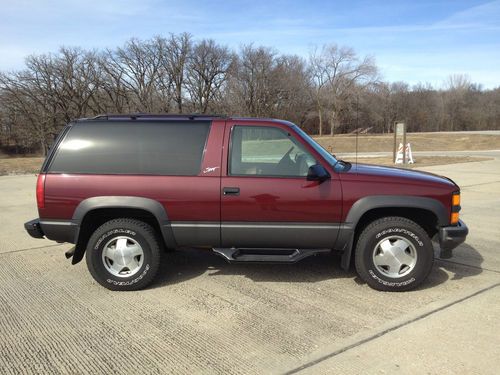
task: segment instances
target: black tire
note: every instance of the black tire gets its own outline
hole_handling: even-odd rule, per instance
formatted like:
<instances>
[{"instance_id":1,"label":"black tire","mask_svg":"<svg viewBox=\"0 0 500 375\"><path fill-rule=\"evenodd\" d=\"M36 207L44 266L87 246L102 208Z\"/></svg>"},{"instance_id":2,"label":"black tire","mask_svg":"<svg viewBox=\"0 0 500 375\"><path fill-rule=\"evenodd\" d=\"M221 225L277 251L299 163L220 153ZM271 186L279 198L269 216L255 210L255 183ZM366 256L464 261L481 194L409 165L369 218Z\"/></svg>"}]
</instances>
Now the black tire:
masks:
<instances>
[{"instance_id":1,"label":"black tire","mask_svg":"<svg viewBox=\"0 0 500 375\"><path fill-rule=\"evenodd\" d=\"M108 289L118 291L126 291L143 289L151 283L159 270L161 252L157 237L154 229L148 224L138 220L126 218L117 218L109 221L100 226L91 236L87 245L86 254L86 260L89 271L94 279L100 284ZM121 237L129 240L132 244L139 245L143 254L137 256L136 262L141 264L136 267L135 272L131 275L127 277L126 267L124 274L119 276L115 275L108 270L103 256L103 252L107 244L111 243Z\"/></svg>"},{"instance_id":2,"label":"black tire","mask_svg":"<svg viewBox=\"0 0 500 375\"><path fill-rule=\"evenodd\" d=\"M358 239L355 251L355 266L360 277L373 289L384 291L405 291L413 289L419 285L426 279L432 268L434 255L432 243L426 231L420 226L411 220L401 217L385 217L374 221L363 229ZM382 249L383 245L396 244L401 239L403 246L408 245L404 251L409 257L407 262L397 263L395 267L382 265L383 261L374 260L384 256L385 250ZM388 254L392 258L392 247ZM414 263L409 263L412 258Z\"/></svg>"}]
</instances>

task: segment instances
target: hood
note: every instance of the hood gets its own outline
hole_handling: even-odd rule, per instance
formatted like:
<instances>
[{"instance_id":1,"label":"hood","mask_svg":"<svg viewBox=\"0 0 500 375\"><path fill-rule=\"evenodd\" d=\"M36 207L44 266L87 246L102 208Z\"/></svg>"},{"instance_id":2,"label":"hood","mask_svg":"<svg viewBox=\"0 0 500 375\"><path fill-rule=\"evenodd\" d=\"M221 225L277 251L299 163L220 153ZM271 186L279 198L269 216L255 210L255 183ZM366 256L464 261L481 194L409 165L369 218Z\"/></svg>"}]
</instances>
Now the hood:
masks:
<instances>
[{"instance_id":1,"label":"hood","mask_svg":"<svg viewBox=\"0 0 500 375\"><path fill-rule=\"evenodd\" d=\"M414 183L437 184L458 188L458 186L450 179L446 177L437 175L431 173L406 169L399 168L365 164L353 164L351 169L345 174L367 177L373 176L375 178L383 178L396 179L400 182Z\"/></svg>"}]
</instances>

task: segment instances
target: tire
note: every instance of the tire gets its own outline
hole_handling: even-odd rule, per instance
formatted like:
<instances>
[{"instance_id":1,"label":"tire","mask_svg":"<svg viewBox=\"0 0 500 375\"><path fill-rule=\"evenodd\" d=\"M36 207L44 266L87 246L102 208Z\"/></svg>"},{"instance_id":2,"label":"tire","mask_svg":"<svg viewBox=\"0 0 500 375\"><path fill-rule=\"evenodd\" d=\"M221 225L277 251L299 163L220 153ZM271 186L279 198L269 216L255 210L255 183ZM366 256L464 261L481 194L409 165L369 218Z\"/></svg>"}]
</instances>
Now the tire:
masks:
<instances>
[{"instance_id":1,"label":"tire","mask_svg":"<svg viewBox=\"0 0 500 375\"><path fill-rule=\"evenodd\" d=\"M87 245L86 254L87 267L93 278L101 285L110 290L121 291L139 290L144 288L152 282L158 271L160 263L160 248L155 231L150 225L138 220L126 218L120 218L111 220L103 224L92 234Z\"/></svg>"},{"instance_id":2,"label":"tire","mask_svg":"<svg viewBox=\"0 0 500 375\"><path fill-rule=\"evenodd\" d=\"M426 231L420 226L411 220L401 217L385 217L374 221L365 228L359 236L355 252L355 266L360 277L373 289L384 291L407 291L415 288L426 279L432 268L434 255L432 243Z\"/></svg>"}]
</instances>

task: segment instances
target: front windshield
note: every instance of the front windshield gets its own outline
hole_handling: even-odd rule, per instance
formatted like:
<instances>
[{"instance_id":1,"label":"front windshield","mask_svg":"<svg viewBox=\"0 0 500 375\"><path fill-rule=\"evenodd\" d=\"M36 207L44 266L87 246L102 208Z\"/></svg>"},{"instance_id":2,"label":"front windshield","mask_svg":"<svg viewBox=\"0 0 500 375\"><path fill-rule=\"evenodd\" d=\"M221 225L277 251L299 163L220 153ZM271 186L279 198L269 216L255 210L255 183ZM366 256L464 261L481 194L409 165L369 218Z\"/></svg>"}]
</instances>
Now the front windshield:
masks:
<instances>
[{"instance_id":1,"label":"front windshield","mask_svg":"<svg viewBox=\"0 0 500 375\"><path fill-rule=\"evenodd\" d=\"M294 130L301 135L304 140L315 150L334 168L337 164L337 159L319 144L300 128L296 125L294 125Z\"/></svg>"}]
</instances>

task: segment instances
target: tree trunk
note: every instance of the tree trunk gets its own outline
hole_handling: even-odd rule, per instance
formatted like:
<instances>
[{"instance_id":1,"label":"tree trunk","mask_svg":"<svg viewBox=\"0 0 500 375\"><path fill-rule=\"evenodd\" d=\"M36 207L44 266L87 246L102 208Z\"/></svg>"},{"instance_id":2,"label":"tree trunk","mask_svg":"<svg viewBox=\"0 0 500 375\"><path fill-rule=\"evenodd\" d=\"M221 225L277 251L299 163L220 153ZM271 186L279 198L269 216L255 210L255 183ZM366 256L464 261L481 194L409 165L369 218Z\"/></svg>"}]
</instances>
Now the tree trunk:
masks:
<instances>
[{"instance_id":1,"label":"tree trunk","mask_svg":"<svg viewBox=\"0 0 500 375\"><path fill-rule=\"evenodd\" d=\"M319 125L319 136L322 136L323 121L321 108L318 105L318 109Z\"/></svg>"},{"instance_id":2,"label":"tree trunk","mask_svg":"<svg viewBox=\"0 0 500 375\"><path fill-rule=\"evenodd\" d=\"M42 137L40 140L41 152L42 150L43 156L45 156L47 155L47 149L45 139Z\"/></svg>"},{"instance_id":3,"label":"tree trunk","mask_svg":"<svg viewBox=\"0 0 500 375\"><path fill-rule=\"evenodd\" d=\"M330 136L332 136L334 135L335 123L336 119L335 112L332 111L332 113L330 117Z\"/></svg>"},{"instance_id":4,"label":"tree trunk","mask_svg":"<svg viewBox=\"0 0 500 375\"><path fill-rule=\"evenodd\" d=\"M178 108L179 114L182 114L183 109L182 106L183 106L182 99L182 87L179 85L176 89L176 100Z\"/></svg>"}]
</instances>

